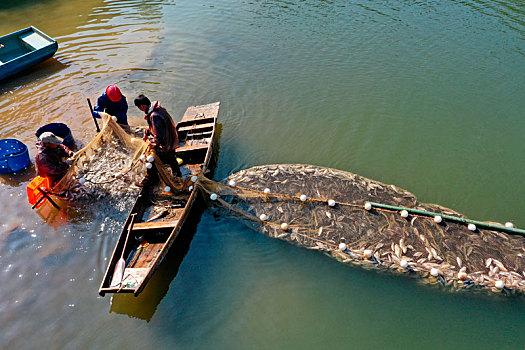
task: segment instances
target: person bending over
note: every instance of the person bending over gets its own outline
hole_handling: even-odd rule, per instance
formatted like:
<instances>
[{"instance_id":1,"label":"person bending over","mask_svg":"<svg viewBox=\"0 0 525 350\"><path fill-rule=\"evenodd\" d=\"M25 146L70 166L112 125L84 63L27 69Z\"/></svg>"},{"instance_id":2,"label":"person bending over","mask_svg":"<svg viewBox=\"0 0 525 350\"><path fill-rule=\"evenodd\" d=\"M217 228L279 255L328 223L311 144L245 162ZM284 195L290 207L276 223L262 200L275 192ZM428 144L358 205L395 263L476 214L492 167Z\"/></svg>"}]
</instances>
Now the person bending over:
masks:
<instances>
[{"instance_id":1,"label":"person bending over","mask_svg":"<svg viewBox=\"0 0 525 350\"><path fill-rule=\"evenodd\" d=\"M163 163L169 165L174 175L180 177L182 176L179 166L176 159L176 150L179 145L179 140L175 125L172 118L165 108L160 105L159 101L155 101L152 105L149 99L145 96L141 94L133 101L136 107L145 113L145 119L148 124L148 129L145 130L144 140L149 140L154 149L157 156ZM157 168L153 167L147 170L147 175L140 184L142 186L147 186L158 181L158 173Z\"/></svg>"},{"instance_id":2,"label":"person bending over","mask_svg":"<svg viewBox=\"0 0 525 350\"><path fill-rule=\"evenodd\" d=\"M38 176L49 178L52 187L59 182L66 173L69 168L69 164L67 158L72 156L73 153L70 149L63 145L61 140L57 136L50 132L44 132L39 136L40 142L37 143L37 153L35 157L35 162Z\"/></svg>"},{"instance_id":3,"label":"person bending over","mask_svg":"<svg viewBox=\"0 0 525 350\"><path fill-rule=\"evenodd\" d=\"M99 97L93 113L95 117L100 118L99 112L104 112L117 118L117 123L124 125L128 125L127 118L127 114L128 106L126 98L121 92L117 86L113 85L109 85L106 89L104 93Z\"/></svg>"}]
</instances>

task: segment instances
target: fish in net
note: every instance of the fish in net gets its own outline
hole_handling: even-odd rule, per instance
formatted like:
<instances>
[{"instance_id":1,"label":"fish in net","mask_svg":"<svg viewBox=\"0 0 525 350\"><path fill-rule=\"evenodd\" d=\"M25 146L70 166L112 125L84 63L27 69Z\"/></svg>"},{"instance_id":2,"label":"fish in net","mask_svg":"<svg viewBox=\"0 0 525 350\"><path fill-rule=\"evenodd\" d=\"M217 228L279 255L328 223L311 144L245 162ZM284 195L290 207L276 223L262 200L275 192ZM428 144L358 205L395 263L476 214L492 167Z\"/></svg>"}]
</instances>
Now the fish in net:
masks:
<instances>
[{"instance_id":1,"label":"fish in net","mask_svg":"<svg viewBox=\"0 0 525 350\"><path fill-rule=\"evenodd\" d=\"M340 261L369 268L380 269L421 277L421 281L455 290L469 289L523 295L525 291L525 236L478 227L472 230L472 225L441 218L467 220L464 216L450 209L434 204L420 203L412 193L392 185L388 185L347 172L317 166L280 164L253 167L231 175L222 183L212 181L204 177L199 177L198 186L210 198L239 217L253 222L258 229L271 237L281 239L302 247L322 252ZM385 204L385 208L369 205L373 202ZM436 213L433 217L418 213ZM407 210L391 210L390 206Z\"/></svg>"},{"instance_id":2,"label":"fish in net","mask_svg":"<svg viewBox=\"0 0 525 350\"><path fill-rule=\"evenodd\" d=\"M98 200L109 196L122 200L136 197L139 191L137 187L130 185L144 177L146 169L146 163L141 159L148 150L147 143L137 134L128 130L128 133L106 113L101 113L104 123L101 130L87 146L74 154L72 163L67 173L53 188L53 194L66 199L75 201L92 200Z\"/></svg>"}]
</instances>

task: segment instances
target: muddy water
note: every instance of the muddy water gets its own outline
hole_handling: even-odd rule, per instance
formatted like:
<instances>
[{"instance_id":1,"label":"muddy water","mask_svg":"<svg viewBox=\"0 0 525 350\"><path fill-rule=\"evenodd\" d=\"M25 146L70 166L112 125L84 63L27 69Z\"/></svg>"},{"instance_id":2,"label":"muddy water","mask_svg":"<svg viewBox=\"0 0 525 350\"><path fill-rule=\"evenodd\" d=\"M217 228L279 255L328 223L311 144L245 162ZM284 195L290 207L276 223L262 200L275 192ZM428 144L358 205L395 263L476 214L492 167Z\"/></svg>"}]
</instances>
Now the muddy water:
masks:
<instances>
[{"instance_id":1,"label":"muddy water","mask_svg":"<svg viewBox=\"0 0 525 350\"><path fill-rule=\"evenodd\" d=\"M33 25L59 40L59 49L54 58L15 78L0 83L0 137L15 137L28 144L33 157L36 128L54 120L68 124L77 140L85 145L95 133L85 98L95 99L107 84L118 84L130 101L139 92L161 101L177 120L188 105L221 101L221 132L216 179L249 166L282 162L315 164L345 170L408 189L423 201L443 204L478 220L511 221L523 228L525 153L523 142L525 99L524 6L515 1L388 2L247 2L225 1L215 4L199 1L3 1L0 5L0 34ZM35 169L24 173L0 178L0 303L0 348L118 348L365 348L523 347L524 301L452 294L419 286L415 281L341 266L323 256L261 236L225 215L205 210L201 220L193 224L194 239L183 262L172 255L141 297L100 298L96 291L130 203L106 201L72 209L46 223L45 214L29 210L24 191ZM130 105L130 114L140 114ZM139 116L130 121L141 124Z\"/></svg>"}]
</instances>

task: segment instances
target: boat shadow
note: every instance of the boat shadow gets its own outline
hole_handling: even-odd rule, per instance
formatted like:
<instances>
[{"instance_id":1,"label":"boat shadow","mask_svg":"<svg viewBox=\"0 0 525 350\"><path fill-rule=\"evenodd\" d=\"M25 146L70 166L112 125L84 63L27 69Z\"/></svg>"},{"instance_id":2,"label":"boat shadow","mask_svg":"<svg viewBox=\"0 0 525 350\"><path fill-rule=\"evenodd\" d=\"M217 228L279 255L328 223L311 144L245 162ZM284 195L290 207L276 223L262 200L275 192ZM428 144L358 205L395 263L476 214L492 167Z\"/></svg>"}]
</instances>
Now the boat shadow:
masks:
<instances>
[{"instance_id":1,"label":"boat shadow","mask_svg":"<svg viewBox=\"0 0 525 350\"><path fill-rule=\"evenodd\" d=\"M61 62L54 58L49 58L47 60L4 79L0 83L0 95L7 93L20 86L24 86L34 81L40 80L48 77L68 67L68 65Z\"/></svg>"},{"instance_id":2,"label":"boat shadow","mask_svg":"<svg viewBox=\"0 0 525 350\"><path fill-rule=\"evenodd\" d=\"M110 313L126 314L128 316L145 320L149 322L153 316L158 306L167 293L172 280L176 277L183 259L189 251L191 242L195 234L203 212L205 208L205 203L200 193L192 209L192 213L184 223L178 236L162 262L151 278L142 292L137 296L131 293L113 294L111 301Z\"/></svg>"}]
</instances>

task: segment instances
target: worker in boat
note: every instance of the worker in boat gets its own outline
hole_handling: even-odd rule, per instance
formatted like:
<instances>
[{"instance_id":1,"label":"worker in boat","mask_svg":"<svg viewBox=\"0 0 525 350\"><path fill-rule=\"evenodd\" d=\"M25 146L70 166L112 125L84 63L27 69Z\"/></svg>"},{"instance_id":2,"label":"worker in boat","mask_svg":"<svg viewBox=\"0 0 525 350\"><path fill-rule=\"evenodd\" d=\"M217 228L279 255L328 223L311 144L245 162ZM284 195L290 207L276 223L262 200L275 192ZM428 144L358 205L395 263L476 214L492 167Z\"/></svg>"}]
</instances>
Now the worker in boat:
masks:
<instances>
[{"instance_id":1,"label":"worker in boat","mask_svg":"<svg viewBox=\"0 0 525 350\"><path fill-rule=\"evenodd\" d=\"M37 153L35 157L35 162L38 175L42 177L46 177L50 180L51 186L55 185L66 173L69 168L69 162L67 158L73 156L74 153L69 148L62 144L62 140L51 132L43 132L39 138L40 142L37 143Z\"/></svg>"},{"instance_id":2,"label":"worker in boat","mask_svg":"<svg viewBox=\"0 0 525 350\"><path fill-rule=\"evenodd\" d=\"M148 124L148 129L145 130L144 141L149 140L150 143L159 159L165 164L170 166L174 175L178 177L182 176L179 166L176 159L176 150L179 145L179 140L175 125L172 118L165 108L160 105L159 101L155 101L152 105L149 99L145 96L141 94L134 101L135 106L145 113L145 119ZM147 174L143 181L138 185L142 186L146 186L158 181L158 172L154 166L147 170Z\"/></svg>"},{"instance_id":3,"label":"worker in boat","mask_svg":"<svg viewBox=\"0 0 525 350\"><path fill-rule=\"evenodd\" d=\"M109 85L106 89L104 93L98 98L97 103L94 109L93 113L96 118L100 118L99 112L104 112L116 117L119 124L128 126L127 118L127 114L128 106L126 98L121 92L117 86L113 85Z\"/></svg>"}]
</instances>

